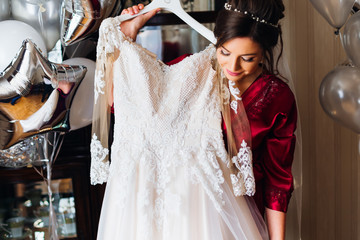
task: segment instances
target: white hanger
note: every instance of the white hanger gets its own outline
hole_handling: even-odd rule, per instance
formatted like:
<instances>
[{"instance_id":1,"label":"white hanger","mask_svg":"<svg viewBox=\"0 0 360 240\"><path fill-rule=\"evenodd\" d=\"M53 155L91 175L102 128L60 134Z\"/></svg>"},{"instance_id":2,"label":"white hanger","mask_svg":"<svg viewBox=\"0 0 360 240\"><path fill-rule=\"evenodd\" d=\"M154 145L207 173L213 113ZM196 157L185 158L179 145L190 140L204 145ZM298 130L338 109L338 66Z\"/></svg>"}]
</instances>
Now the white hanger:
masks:
<instances>
[{"instance_id":1,"label":"white hanger","mask_svg":"<svg viewBox=\"0 0 360 240\"><path fill-rule=\"evenodd\" d=\"M125 21L150 11L154 9L159 8L169 11L175 14L176 15L200 34L210 41L210 42L214 44L216 43L216 39L212 31L207 28L198 22L194 19L187 13L184 11L180 3L180 0L154 0L149 4L147 5L137 14L132 15L128 14L120 15L119 18L120 21Z\"/></svg>"}]
</instances>

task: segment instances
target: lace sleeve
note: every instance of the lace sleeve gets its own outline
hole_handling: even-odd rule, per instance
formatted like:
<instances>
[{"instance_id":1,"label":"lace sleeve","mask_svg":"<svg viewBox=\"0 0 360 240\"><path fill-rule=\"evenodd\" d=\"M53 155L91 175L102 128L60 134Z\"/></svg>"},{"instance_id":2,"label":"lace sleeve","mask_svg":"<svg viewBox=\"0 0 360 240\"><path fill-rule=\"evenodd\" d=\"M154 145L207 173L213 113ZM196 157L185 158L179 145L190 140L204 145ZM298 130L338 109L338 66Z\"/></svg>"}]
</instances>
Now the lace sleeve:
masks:
<instances>
[{"instance_id":1,"label":"lace sleeve","mask_svg":"<svg viewBox=\"0 0 360 240\"><path fill-rule=\"evenodd\" d=\"M110 124L111 103L108 99L112 99L112 87L113 81L112 72L112 68L114 60L114 55L116 48L116 40L119 33L120 35L120 27L114 18L108 18L103 21L99 29L99 36L97 48L96 68L94 84L94 101L92 127L92 137L90 149L91 151L91 160L90 175L91 185L100 184L106 182L107 180L109 169L109 156L108 139Z\"/></svg>"},{"instance_id":2,"label":"lace sleeve","mask_svg":"<svg viewBox=\"0 0 360 240\"><path fill-rule=\"evenodd\" d=\"M244 140L243 140L240 148L237 155L232 157L232 162L235 166L237 170L235 175L233 172L230 176L233 187L233 189L235 196L240 196L244 195L253 196L255 193L255 181L252 164L252 153L250 148Z\"/></svg>"}]
</instances>

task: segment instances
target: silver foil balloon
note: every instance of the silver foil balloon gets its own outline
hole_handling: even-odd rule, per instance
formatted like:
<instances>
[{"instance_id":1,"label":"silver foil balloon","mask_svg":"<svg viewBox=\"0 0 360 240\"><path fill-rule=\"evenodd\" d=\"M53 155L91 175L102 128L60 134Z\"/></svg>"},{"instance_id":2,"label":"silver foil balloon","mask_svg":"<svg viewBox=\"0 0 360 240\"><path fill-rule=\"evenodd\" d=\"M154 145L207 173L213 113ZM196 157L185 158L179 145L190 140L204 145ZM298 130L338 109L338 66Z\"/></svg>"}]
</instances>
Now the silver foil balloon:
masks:
<instances>
[{"instance_id":1,"label":"silver foil balloon","mask_svg":"<svg viewBox=\"0 0 360 240\"><path fill-rule=\"evenodd\" d=\"M348 57L352 62L355 66L360 67L360 11L357 12L351 16L345 25L343 35L343 45L346 53Z\"/></svg>"},{"instance_id":2,"label":"silver foil balloon","mask_svg":"<svg viewBox=\"0 0 360 240\"><path fill-rule=\"evenodd\" d=\"M102 20L108 17L115 16L119 14L122 7L121 0L63 0L61 18L61 40L64 46L68 46L85 38L89 36L93 33L98 30Z\"/></svg>"},{"instance_id":3,"label":"silver foil balloon","mask_svg":"<svg viewBox=\"0 0 360 240\"><path fill-rule=\"evenodd\" d=\"M34 161L42 159L43 157L41 153L43 147L46 142L43 135L37 135L28 138L16 144L9 148L4 150L0 150L0 167L7 167L16 168L28 166L33 165Z\"/></svg>"},{"instance_id":4,"label":"silver foil balloon","mask_svg":"<svg viewBox=\"0 0 360 240\"><path fill-rule=\"evenodd\" d=\"M326 75L321 84L319 91L319 97L321 105L324 110L330 117L346 127L357 133L360 133L360 69L356 67L344 66L337 67Z\"/></svg>"},{"instance_id":5,"label":"silver foil balloon","mask_svg":"<svg viewBox=\"0 0 360 240\"><path fill-rule=\"evenodd\" d=\"M1 0L0 3L0 21L2 21L8 19L9 19L10 15L10 7L9 0Z\"/></svg>"},{"instance_id":6,"label":"silver foil balloon","mask_svg":"<svg viewBox=\"0 0 360 240\"><path fill-rule=\"evenodd\" d=\"M46 44L47 50L51 50L54 46L56 42L60 39L60 14L61 0L11 0L11 4L12 14L13 19L21 21L26 23L30 25L38 31L42 36Z\"/></svg>"},{"instance_id":7,"label":"silver foil balloon","mask_svg":"<svg viewBox=\"0 0 360 240\"><path fill-rule=\"evenodd\" d=\"M326 20L330 25L337 29L340 29L345 23L350 13L355 2L355 0L310 0L310 1L314 7Z\"/></svg>"},{"instance_id":8,"label":"silver foil balloon","mask_svg":"<svg viewBox=\"0 0 360 240\"><path fill-rule=\"evenodd\" d=\"M57 131L66 132L70 130L69 119L69 113L73 97L87 70L85 66L72 66L64 64L57 64L47 61L34 44L29 40L25 40L20 50L10 65L0 75L0 150L7 148L18 142L36 134L51 131Z\"/></svg>"}]
</instances>

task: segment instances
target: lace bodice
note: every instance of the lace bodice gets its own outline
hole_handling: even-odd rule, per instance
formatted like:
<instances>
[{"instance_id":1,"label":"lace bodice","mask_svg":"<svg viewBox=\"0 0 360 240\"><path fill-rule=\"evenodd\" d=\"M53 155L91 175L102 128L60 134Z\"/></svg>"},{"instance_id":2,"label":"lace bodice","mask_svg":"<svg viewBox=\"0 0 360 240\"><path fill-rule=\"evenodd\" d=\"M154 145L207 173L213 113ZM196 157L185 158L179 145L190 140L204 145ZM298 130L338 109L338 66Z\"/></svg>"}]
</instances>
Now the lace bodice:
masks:
<instances>
[{"instance_id":1,"label":"lace bodice","mask_svg":"<svg viewBox=\"0 0 360 240\"><path fill-rule=\"evenodd\" d=\"M235 195L254 194L254 180L252 171L251 154L245 142L238 156L230 160L225 149L221 126L222 121L218 81L210 60L215 57L215 47L211 45L201 52L193 55L174 65L168 66L160 61L156 60L156 56L124 36L120 30L117 18L105 19L100 28L100 34L98 46L97 67L95 82L95 108L101 108L99 99L103 96L108 84L113 84L114 109L115 113L114 140L111 150L111 167L107 159L108 149L101 144L105 141L94 132L91 145L92 162L91 167L91 184L103 183L113 174L122 176L121 185L126 188L133 174L136 170L136 163L147 167L148 171L142 172L143 176L152 186L156 185L156 191L161 194L166 192L166 186L176 175L168 173L180 166L185 167L189 178L195 183L200 183L213 201L220 207L222 200L222 191L220 186L224 181L224 174L218 162L226 164L235 164L239 170L239 174L231 176ZM113 56L111 64L111 74L107 73L110 69L108 59L109 54ZM105 76L112 76L110 80Z\"/></svg>"}]
</instances>

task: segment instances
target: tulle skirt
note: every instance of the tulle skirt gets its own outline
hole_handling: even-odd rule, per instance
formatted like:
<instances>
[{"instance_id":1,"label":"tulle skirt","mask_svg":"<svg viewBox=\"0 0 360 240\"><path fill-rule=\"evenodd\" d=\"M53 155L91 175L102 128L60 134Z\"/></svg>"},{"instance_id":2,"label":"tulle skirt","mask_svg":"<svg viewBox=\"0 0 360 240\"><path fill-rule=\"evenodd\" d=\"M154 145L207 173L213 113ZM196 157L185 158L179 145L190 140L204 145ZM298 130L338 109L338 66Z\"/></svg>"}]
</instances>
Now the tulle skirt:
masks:
<instances>
[{"instance_id":1,"label":"tulle skirt","mask_svg":"<svg viewBox=\"0 0 360 240\"><path fill-rule=\"evenodd\" d=\"M221 185L222 191L222 201L220 205L214 204L214 200L210 199L206 189L201 183L193 181L184 167L173 168L170 174L176 174L171 177L171 181L167 181L166 186L159 186L156 181L152 184L145 172L148 168L141 168L138 164L122 173L113 171L108 180L101 213L97 239L102 240L199 240L263 239L268 239L266 226L255 205L250 197L235 197L226 179Z\"/></svg>"}]
</instances>

